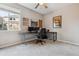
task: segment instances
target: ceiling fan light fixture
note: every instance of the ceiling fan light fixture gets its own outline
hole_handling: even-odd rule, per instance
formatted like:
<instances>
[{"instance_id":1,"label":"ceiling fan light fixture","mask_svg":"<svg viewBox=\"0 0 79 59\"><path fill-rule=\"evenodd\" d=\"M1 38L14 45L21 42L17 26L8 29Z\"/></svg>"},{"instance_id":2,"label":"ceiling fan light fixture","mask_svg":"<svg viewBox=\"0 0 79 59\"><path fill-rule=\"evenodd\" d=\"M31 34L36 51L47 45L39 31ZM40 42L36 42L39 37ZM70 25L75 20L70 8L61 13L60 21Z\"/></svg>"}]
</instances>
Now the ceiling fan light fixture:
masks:
<instances>
[{"instance_id":1,"label":"ceiling fan light fixture","mask_svg":"<svg viewBox=\"0 0 79 59\"><path fill-rule=\"evenodd\" d=\"M43 5L45 3L39 3L39 5Z\"/></svg>"},{"instance_id":2,"label":"ceiling fan light fixture","mask_svg":"<svg viewBox=\"0 0 79 59\"><path fill-rule=\"evenodd\" d=\"M41 7L43 6L44 8L48 8L48 5L45 3L37 3L37 5L36 4L35 9L39 7L37 6L42 6Z\"/></svg>"}]
</instances>

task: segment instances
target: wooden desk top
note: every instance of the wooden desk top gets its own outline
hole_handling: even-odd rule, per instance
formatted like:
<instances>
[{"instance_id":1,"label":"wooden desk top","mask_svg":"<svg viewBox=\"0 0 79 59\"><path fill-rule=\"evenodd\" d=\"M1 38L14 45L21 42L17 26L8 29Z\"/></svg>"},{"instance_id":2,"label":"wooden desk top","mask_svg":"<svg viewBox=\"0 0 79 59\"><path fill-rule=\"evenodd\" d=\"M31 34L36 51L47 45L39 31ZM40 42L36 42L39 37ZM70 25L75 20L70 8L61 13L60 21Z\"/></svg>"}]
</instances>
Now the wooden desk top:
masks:
<instances>
[{"instance_id":1,"label":"wooden desk top","mask_svg":"<svg viewBox=\"0 0 79 59\"><path fill-rule=\"evenodd\" d=\"M19 32L22 34L37 34L37 32ZM49 33L58 33L56 32L46 32Z\"/></svg>"}]
</instances>

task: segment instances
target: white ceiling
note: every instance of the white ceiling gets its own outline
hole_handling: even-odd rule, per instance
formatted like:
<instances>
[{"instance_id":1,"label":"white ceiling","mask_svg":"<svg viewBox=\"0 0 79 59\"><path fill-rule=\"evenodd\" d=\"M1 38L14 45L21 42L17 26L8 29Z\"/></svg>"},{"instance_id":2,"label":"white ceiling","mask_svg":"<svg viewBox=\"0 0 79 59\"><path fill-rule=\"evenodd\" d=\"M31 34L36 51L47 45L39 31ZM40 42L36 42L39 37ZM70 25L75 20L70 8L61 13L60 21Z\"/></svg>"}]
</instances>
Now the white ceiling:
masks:
<instances>
[{"instance_id":1,"label":"white ceiling","mask_svg":"<svg viewBox=\"0 0 79 59\"><path fill-rule=\"evenodd\" d=\"M34 11L44 15L45 14L47 14L56 10L58 10L62 8L70 5L72 3L47 3L48 7L47 9L42 6L40 6L36 9L35 10L36 3L18 3L21 5Z\"/></svg>"}]
</instances>

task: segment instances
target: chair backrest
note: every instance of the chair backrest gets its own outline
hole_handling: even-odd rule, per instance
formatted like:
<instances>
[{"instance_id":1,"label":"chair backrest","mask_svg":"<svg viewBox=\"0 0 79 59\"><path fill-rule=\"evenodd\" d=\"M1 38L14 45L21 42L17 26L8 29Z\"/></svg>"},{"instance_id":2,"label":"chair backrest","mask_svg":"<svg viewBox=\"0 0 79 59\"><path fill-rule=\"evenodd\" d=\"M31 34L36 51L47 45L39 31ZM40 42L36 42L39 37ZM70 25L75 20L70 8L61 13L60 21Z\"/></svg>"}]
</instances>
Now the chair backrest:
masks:
<instances>
[{"instance_id":1,"label":"chair backrest","mask_svg":"<svg viewBox=\"0 0 79 59\"><path fill-rule=\"evenodd\" d=\"M41 28L40 33L41 35L45 35L47 33L46 28Z\"/></svg>"},{"instance_id":2,"label":"chair backrest","mask_svg":"<svg viewBox=\"0 0 79 59\"><path fill-rule=\"evenodd\" d=\"M40 28L39 34L40 38L44 39L47 38L47 33L46 28L42 28L41 30Z\"/></svg>"}]
</instances>

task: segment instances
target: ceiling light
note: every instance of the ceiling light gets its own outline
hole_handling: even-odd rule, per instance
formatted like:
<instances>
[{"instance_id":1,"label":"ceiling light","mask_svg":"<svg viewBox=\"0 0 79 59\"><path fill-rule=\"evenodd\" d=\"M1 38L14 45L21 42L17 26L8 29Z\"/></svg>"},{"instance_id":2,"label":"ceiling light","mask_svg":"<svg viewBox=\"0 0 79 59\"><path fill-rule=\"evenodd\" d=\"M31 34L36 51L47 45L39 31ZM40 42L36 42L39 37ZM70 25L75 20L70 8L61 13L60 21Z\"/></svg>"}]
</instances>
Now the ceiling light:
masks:
<instances>
[{"instance_id":1,"label":"ceiling light","mask_svg":"<svg viewBox=\"0 0 79 59\"><path fill-rule=\"evenodd\" d=\"M43 5L45 3L40 3L38 4Z\"/></svg>"}]
</instances>

